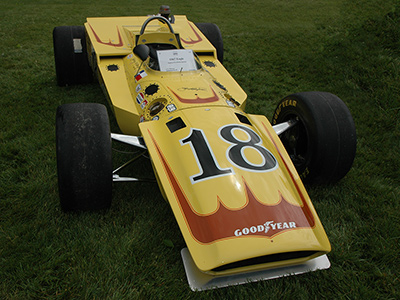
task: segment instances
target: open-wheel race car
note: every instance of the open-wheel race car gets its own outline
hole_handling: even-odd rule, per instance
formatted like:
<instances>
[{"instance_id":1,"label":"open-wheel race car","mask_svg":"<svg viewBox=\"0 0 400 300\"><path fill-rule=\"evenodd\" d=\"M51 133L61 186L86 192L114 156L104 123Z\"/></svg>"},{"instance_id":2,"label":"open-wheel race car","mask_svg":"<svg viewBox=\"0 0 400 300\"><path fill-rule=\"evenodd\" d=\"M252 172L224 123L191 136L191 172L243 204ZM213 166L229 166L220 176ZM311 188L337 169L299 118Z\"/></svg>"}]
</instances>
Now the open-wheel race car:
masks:
<instances>
[{"instance_id":1,"label":"open-wheel race car","mask_svg":"<svg viewBox=\"0 0 400 300\"><path fill-rule=\"evenodd\" d=\"M113 182L136 181L141 179L117 175L122 168L135 162L137 156L113 171L112 158L112 140L143 149L149 156L162 195L168 201L187 245L181 252L190 287L194 290L202 290L329 268L330 263L326 255L331 248L328 238L305 189L303 182L316 183L334 183L346 175L352 165L356 149L356 137L353 119L344 102L334 95L326 92L307 92L292 94L279 102L270 122L265 116L244 113L247 95L223 66L223 44L219 27L210 23L191 23L184 15L171 16L169 7L163 6L159 14L151 16L97 18L88 18L84 26L63 26L54 28L53 35L57 82L61 86L92 82L95 77L104 90L115 118L122 133L111 133L106 107L95 103L64 104L58 107L56 117L56 141L59 190L61 206L64 211L84 211L108 208L111 204Z\"/></svg>"}]
</instances>

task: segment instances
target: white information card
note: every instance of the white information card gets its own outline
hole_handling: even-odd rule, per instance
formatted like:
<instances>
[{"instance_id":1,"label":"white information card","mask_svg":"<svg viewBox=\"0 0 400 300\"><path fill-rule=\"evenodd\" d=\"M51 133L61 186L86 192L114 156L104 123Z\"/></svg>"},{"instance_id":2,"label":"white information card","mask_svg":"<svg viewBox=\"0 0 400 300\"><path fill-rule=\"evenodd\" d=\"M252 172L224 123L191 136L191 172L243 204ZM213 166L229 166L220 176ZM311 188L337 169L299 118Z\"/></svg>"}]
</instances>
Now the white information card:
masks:
<instances>
[{"instance_id":1,"label":"white information card","mask_svg":"<svg viewBox=\"0 0 400 300\"><path fill-rule=\"evenodd\" d=\"M175 50L167 50L157 51L158 59L159 61L160 71L168 72L183 71L190 71L197 70L193 52L192 50L182 49L177 49Z\"/></svg>"}]
</instances>

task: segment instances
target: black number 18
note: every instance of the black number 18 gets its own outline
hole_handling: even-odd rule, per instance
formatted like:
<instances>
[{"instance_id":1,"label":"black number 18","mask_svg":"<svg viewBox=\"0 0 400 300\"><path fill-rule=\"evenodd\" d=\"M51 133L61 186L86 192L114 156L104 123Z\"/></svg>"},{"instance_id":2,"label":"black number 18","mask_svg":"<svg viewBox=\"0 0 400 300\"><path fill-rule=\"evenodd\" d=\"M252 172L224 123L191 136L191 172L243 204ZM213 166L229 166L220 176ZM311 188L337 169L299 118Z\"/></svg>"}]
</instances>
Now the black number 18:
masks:
<instances>
[{"instance_id":1,"label":"black number 18","mask_svg":"<svg viewBox=\"0 0 400 300\"><path fill-rule=\"evenodd\" d=\"M227 151L227 156L230 162L237 167L250 172L265 172L274 169L277 165L277 161L270 151L263 147L261 138L251 129L247 127L234 124L235 125L227 125L220 128L219 135L223 141L231 144ZM221 168L216 160L211 148L202 130L198 129L192 129L190 135L181 140L181 145L190 144L200 171L200 173L190 177L193 183L200 181L226 175L233 174L232 168ZM247 147L256 150L260 155L262 159L262 162L257 164L250 162L245 156L244 151ZM237 138L234 133L235 130L243 131L249 137L244 141Z\"/></svg>"}]
</instances>

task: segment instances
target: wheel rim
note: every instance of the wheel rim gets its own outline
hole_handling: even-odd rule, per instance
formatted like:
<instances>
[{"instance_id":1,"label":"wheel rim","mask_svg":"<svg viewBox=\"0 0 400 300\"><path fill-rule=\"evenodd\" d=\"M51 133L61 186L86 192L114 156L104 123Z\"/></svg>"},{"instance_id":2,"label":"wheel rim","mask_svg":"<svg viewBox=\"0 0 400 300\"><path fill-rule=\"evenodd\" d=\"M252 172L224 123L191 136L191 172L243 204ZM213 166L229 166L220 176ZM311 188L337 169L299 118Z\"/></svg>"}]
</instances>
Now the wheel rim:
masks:
<instances>
[{"instance_id":1,"label":"wheel rim","mask_svg":"<svg viewBox=\"0 0 400 300\"><path fill-rule=\"evenodd\" d=\"M296 115L287 115L284 121L288 121L291 120L296 121L296 125L291 128L285 132L281 136L281 140L284 146L292 161L299 173L302 173L305 169L310 158L310 150L308 134L306 127L300 117Z\"/></svg>"}]
</instances>

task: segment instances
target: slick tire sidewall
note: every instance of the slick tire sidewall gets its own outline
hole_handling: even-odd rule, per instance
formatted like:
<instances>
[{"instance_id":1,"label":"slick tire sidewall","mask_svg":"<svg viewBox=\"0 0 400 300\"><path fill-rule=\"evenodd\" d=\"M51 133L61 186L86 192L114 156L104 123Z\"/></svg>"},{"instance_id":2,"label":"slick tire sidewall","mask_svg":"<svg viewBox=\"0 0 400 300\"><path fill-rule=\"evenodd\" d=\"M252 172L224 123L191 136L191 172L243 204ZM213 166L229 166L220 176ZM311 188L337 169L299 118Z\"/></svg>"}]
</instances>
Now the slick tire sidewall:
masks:
<instances>
[{"instance_id":1,"label":"slick tire sidewall","mask_svg":"<svg viewBox=\"0 0 400 300\"><path fill-rule=\"evenodd\" d=\"M64 211L87 211L103 209L110 207L112 195L112 169L111 142L109 122L107 112L104 105L92 103L76 103L62 105L58 107L56 117L56 143L58 178L60 201L61 206Z\"/></svg>"},{"instance_id":2,"label":"slick tire sidewall","mask_svg":"<svg viewBox=\"0 0 400 300\"><path fill-rule=\"evenodd\" d=\"M86 33L84 26L60 26L53 29L53 41L55 62L57 82L58 86L63 86L89 83L93 82L93 76L87 55ZM76 43L82 47L81 51L76 51L74 45L74 39Z\"/></svg>"},{"instance_id":3,"label":"slick tire sidewall","mask_svg":"<svg viewBox=\"0 0 400 300\"><path fill-rule=\"evenodd\" d=\"M272 121L273 125L287 121L296 117L300 123L294 126L303 126L305 130L307 138L307 152L305 156L305 162L300 166L296 166L298 172L303 180L308 183L335 183L346 175L351 167L355 156L356 148L356 133L353 119L349 110L343 101L333 94L324 92L306 92L293 94L280 101L274 113Z\"/></svg>"}]
</instances>

